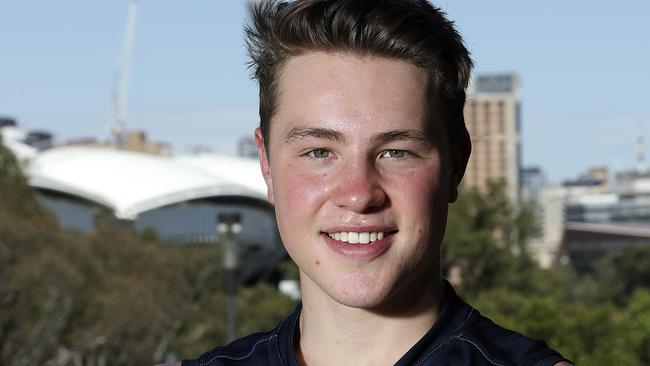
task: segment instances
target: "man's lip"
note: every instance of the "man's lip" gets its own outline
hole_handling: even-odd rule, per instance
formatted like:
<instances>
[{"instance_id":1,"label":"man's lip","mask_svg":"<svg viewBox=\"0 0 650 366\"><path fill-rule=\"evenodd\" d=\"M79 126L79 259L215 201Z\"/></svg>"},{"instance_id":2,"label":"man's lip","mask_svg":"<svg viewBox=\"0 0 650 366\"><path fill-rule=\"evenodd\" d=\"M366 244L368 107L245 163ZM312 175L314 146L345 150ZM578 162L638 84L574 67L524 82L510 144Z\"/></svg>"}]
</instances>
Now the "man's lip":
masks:
<instances>
[{"instance_id":1,"label":"man's lip","mask_svg":"<svg viewBox=\"0 0 650 366\"><path fill-rule=\"evenodd\" d=\"M321 232L327 233L346 232L383 232L386 234L393 233L398 230L394 227L375 225L367 225L369 226L363 225L365 226L338 226L327 228Z\"/></svg>"},{"instance_id":2,"label":"man's lip","mask_svg":"<svg viewBox=\"0 0 650 366\"><path fill-rule=\"evenodd\" d=\"M356 244L345 242L331 238L328 234L323 232L321 235L328 247L334 252L341 256L350 260L370 260L381 255L389 249L394 240L393 234L398 231L394 230L392 232L386 233L384 237L366 244Z\"/></svg>"}]
</instances>

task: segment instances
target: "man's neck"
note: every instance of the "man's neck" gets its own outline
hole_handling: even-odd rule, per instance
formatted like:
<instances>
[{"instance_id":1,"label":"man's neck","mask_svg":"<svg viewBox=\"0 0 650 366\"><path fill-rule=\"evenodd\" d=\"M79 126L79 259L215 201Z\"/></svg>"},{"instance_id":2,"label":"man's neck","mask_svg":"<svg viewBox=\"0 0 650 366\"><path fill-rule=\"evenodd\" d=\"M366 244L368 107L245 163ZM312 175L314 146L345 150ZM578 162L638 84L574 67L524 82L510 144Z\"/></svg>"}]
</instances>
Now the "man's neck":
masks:
<instances>
[{"instance_id":1,"label":"man's neck","mask_svg":"<svg viewBox=\"0 0 650 366\"><path fill-rule=\"evenodd\" d=\"M432 281L431 285L416 293L407 294L408 300L401 313L390 312L386 313L380 311L348 307L333 300L308 280L303 282L303 306L297 331L295 349L300 364L310 366L333 365L393 365L428 331L436 320L442 303L443 290L439 280Z\"/></svg>"}]
</instances>

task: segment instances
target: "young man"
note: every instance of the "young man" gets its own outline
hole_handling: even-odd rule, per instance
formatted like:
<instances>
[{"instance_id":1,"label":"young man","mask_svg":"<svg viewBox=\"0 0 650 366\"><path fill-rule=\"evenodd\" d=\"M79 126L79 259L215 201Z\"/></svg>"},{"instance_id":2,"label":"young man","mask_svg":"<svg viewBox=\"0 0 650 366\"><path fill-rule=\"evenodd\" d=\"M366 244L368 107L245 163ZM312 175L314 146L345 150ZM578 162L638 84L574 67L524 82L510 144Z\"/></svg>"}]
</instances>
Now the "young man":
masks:
<instances>
[{"instance_id":1,"label":"young man","mask_svg":"<svg viewBox=\"0 0 650 366\"><path fill-rule=\"evenodd\" d=\"M252 335L206 353L198 359L183 361L182 365L544 365L565 364L563 357L542 343L497 326L459 299L440 273L440 247L445 232L448 204L455 201L470 152L470 142L463 118L465 94L472 63L459 35L440 11L423 0L300 0L288 3L264 2L255 7L247 33L254 74L260 85L260 127L255 132L262 172L268 186L268 198L275 206L279 230L286 249L300 269L302 305L272 331Z\"/></svg>"}]
</instances>

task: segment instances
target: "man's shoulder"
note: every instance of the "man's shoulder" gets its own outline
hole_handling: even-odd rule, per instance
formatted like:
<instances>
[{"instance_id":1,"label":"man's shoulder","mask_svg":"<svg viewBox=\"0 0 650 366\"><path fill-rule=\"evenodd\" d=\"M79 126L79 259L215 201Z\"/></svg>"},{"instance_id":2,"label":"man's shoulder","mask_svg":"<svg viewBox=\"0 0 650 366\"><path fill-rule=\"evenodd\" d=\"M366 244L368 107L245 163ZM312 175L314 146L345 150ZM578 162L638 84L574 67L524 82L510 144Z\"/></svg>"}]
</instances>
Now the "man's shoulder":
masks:
<instances>
[{"instance_id":1,"label":"man's shoulder","mask_svg":"<svg viewBox=\"0 0 650 366\"><path fill-rule=\"evenodd\" d=\"M418 365L448 365L461 364L484 365L518 365L553 366L566 360L556 351L552 349L542 340L534 339L496 324L460 298L449 283L445 281L446 293L446 302L436 323L429 333L435 336L427 335L420 346L416 345L413 349ZM408 361L414 360L409 356Z\"/></svg>"},{"instance_id":2,"label":"man's shoulder","mask_svg":"<svg viewBox=\"0 0 650 366\"><path fill-rule=\"evenodd\" d=\"M277 333L273 331L254 333L234 341L226 346L217 347L192 360L184 360L181 366L199 366L244 365L249 365L268 364L270 347L270 343L277 337Z\"/></svg>"},{"instance_id":3,"label":"man's shoulder","mask_svg":"<svg viewBox=\"0 0 650 366\"><path fill-rule=\"evenodd\" d=\"M485 364L498 365L523 365L552 366L565 360L559 353L552 349L542 340L534 339L512 330L502 327L483 315L475 309L471 308L467 321L440 347L446 349L450 357L457 357L463 354L463 358L476 356L484 360Z\"/></svg>"},{"instance_id":4,"label":"man's shoulder","mask_svg":"<svg viewBox=\"0 0 650 366\"><path fill-rule=\"evenodd\" d=\"M217 366L234 365L238 366L253 365L272 365L281 364L281 355L287 353L283 348L292 347L290 337L296 324L301 308L299 303L293 313L283 320L279 322L275 328L269 331L254 333L234 341L226 346L217 347L192 360L183 360L181 366Z\"/></svg>"},{"instance_id":5,"label":"man's shoulder","mask_svg":"<svg viewBox=\"0 0 650 366\"><path fill-rule=\"evenodd\" d=\"M550 348L545 341L531 338L512 330L508 329L496 324L486 317L479 314L476 323L468 329L466 333L462 335L469 342L474 343L473 346L496 358L508 358L517 364L526 364L529 362L534 365L552 365L563 360L559 353Z\"/></svg>"}]
</instances>

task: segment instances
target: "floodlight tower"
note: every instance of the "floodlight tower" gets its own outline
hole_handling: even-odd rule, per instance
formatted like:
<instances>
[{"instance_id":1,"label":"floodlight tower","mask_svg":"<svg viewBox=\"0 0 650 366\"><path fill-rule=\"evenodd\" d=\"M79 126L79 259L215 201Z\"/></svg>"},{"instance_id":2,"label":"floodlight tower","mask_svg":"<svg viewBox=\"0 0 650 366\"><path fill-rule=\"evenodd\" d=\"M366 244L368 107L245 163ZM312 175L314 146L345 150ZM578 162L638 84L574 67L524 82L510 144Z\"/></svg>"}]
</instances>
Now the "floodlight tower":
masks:
<instances>
[{"instance_id":1,"label":"floodlight tower","mask_svg":"<svg viewBox=\"0 0 650 366\"><path fill-rule=\"evenodd\" d=\"M123 147L126 129L125 127L126 113L126 103L128 87L128 83L130 75L135 37L135 27L139 0L130 0L129 4L126 27L123 46L116 74L115 84L112 92L113 110L114 115L112 125L110 131L113 136L117 148L120 149Z\"/></svg>"}]
</instances>

